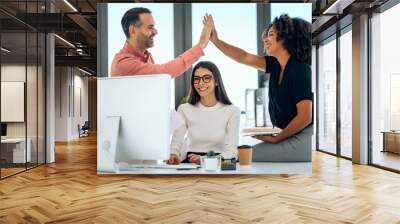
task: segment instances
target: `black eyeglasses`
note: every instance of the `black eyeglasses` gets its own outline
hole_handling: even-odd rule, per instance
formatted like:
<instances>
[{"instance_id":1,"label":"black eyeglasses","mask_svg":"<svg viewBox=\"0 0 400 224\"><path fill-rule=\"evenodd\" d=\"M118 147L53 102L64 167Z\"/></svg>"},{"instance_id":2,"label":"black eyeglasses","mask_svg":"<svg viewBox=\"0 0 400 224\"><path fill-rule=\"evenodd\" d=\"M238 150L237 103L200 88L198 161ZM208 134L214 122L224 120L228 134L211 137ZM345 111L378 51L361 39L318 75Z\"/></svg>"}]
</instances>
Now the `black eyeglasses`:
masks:
<instances>
[{"instance_id":1,"label":"black eyeglasses","mask_svg":"<svg viewBox=\"0 0 400 224\"><path fill-rule=\"evenodd\" d=\"M193 83L195 84L199 84L201 79L202 80L203 80L204 83L209 83L213 78L213 76L211 75L205 75L201 77L199 76L194 76L193 79Z\"/></svg>"}]
</instances>

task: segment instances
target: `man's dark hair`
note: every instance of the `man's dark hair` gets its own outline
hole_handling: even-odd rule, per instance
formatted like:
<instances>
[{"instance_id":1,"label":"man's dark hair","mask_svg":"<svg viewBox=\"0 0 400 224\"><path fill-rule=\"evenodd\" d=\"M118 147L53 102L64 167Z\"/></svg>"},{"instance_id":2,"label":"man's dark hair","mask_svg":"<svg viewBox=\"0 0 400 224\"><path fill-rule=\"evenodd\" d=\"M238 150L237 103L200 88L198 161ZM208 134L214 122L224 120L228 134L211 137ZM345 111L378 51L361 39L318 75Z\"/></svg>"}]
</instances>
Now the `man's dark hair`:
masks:
<instances>
[{"instance_id":1,"label":"man's dark hair","mask_svg":"<svg viewBox=\"0 0 400 224\"><path fill-rule=\"evenodd\" d=\"M140 7L136 7L136 8L129 9L124 15L122 18L121 22L122 28L125 34L127 39L130 38L129 29L130 26L133 25L137 27L141 25L140 16L140 14L148 13L151 14L151 12L149 9Z\"/></svg>"},{"instance_id":2,"label":"man's dark hair","mask_svg":"<svg viewBox=\"0 0 400 224\"><path fill-rule=\"evenodd\" d=\"M217 66L213 63L209 61L202 61L200 62L194 66L191 77L191 87L189 93L188 103L195 105L200 101L200 96L195 89L194 84L194 76L197 69L202 68L209 70L212 74L215 81L217 85L215 88L215 96L218 101L226 105L230 105L232 104L228 97L224 87L221 75L219 70Z\"/></svg>"},{"instance_id":3,"label":"man's dark hair","mask_svg":"<svg viewBox=\"0 0 400 224\"><path fill-rule=\"evenodd\" d=\"M290 18L287 14L283 14L280 16L275 18L269 26L266 31L263 35L266 35L268 31L271 27L274 27L277 33L277 41L282 41L283 46L287 50L290 55L300 62L306 63L311 65L311 24L308 22L300 18Z\"/></svg>"}]
</instances>

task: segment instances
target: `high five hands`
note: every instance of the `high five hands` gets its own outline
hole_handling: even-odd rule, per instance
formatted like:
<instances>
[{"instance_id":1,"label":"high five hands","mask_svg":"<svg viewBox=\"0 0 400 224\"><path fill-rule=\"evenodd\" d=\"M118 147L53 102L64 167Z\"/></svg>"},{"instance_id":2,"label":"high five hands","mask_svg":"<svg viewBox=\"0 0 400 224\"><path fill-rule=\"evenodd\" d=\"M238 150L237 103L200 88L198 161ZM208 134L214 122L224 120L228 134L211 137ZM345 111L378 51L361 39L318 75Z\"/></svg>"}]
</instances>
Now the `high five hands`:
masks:
<instances>
[{"instance_id":1,"label":"high five hands","mask_svg":"<svg viewBox=\"0 0 400 224\"><path fill-rule=\"evenodd\" d=\"M215 26L212 15L208 14L206 14L203 18L203 24L206 20L210 20L209 21L212 25L212 30L210 38L210 41L214 43L214 44L219 40L218 37L218 36Z\"/></svg>"},{"instance_id":2,"label":"high five hands","mask_svg":"<svg viewBox=\"0 0 400 224\"><path fill-rule=\"evenodd\" d=\"M203 29L201 35L200 34L199 46L203 48L203 49L206 48L207 45L210 40L214 43L218 40L218 38L217 33L215 28L213 19L211 15L207 13L203 16Z\"/></svg>"}]
</instances>

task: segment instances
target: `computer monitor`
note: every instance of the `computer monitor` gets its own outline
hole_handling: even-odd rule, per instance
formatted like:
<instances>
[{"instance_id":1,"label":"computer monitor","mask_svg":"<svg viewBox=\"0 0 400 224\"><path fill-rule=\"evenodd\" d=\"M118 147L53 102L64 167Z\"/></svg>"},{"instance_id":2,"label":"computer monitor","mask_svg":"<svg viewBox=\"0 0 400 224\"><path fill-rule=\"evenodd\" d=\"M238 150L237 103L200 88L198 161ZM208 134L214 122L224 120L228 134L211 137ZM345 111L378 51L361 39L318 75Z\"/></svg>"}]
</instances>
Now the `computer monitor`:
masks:
<instances>
[{"instance_id":1,"label":"computer monitor","mask_svg":"<svg viewBox=\"0 0 400 224\"><path fill-rule=\"evenodd\" d=\"M7 124L5 123L1 123L1 137L6 137L7 135Z\"/></svg>"},{"instance_id":2,"label":"computer monitor","mask_svg":"<svg viewBox=\"0 0 400 224\"><path fill-rule=\"evenodd\" d=\"M103 170L112 169L113 164L108 163L128 162L134 160L164 160L169 158L170 154L170 115L171 79L170 75L140 75L136 76L97 78L97 94L98 126L97 131L98 139L97 144L98 156L98 171Z\"/></svg>"}]
</instances>

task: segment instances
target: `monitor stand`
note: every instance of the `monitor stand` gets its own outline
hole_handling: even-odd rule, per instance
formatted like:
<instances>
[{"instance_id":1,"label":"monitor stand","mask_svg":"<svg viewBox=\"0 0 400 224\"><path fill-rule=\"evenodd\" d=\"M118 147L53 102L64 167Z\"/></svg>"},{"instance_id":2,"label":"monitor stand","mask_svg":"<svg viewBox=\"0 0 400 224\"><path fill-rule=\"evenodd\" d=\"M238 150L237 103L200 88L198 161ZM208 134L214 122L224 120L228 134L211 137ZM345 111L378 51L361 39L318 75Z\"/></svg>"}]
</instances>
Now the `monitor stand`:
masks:
<instances>
[{"instance_id":1,"label":"monitor stand","mask_svg":"<svg viewBox=\"0 0 400 224\"><path fill-rule=\"evenodd\" d=\"M98 139L97 167L97 172L110 172L114 173L118 170L116 162L117 148L117 144L118 134L121 117L119 116L107 116L102 128L103 130L99 132Z\"/></svg>"}]
</instances>

